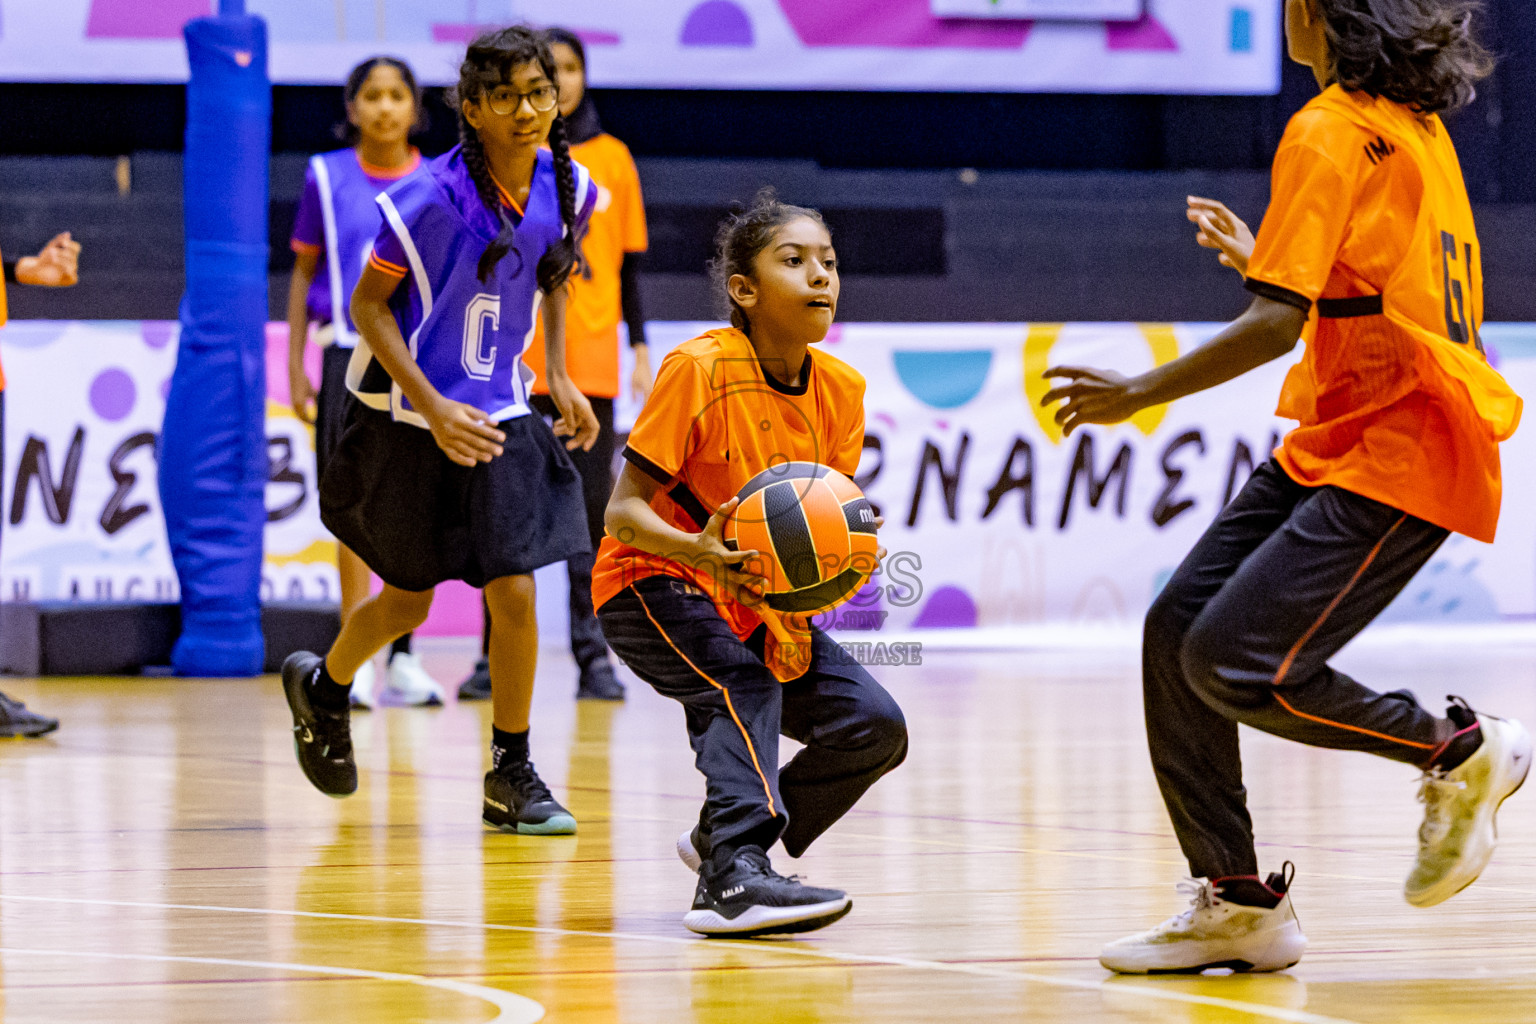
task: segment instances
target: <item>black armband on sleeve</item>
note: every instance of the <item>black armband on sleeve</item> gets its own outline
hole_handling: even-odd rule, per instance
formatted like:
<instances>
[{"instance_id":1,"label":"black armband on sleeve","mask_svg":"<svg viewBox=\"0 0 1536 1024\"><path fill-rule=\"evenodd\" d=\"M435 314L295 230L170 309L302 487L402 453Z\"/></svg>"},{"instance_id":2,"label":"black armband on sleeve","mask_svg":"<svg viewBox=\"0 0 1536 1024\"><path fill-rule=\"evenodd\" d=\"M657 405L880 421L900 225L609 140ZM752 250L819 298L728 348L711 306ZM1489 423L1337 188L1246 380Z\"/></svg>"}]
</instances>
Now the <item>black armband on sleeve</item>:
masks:
<instances>
[{"instance_id":1,"label":"black armband on sleeve","mask_svg":"<svg viewBox=\"0 0 1536 1024\"><path fill-rule=\"evenodd\" d=\"M1309 298L1290 289L1257 279L1247 278L1244 283L1245 289L1256 295L1295 307L1305 313L1310 313L1313 303Z\"/></svg>"},{"instance_id":2,"label":"black armband on sleeve","mask_svg":"<svg viewBox=\"0 0 1536 1024\"><path fill-rule=\"evenodd\" d=\"M623 318L628 328L629 344L633 346L646 344L645 321L639 287L639 265L644 254L631 252L624 255L620 271L621 303Z\"/></svg>"},{"instance_id":3,"label":"black armband on sleeve","mask_svg":"<svg viewBox=\"0 0 1536 1024\"><path fill-rule=\"evenodd\" d=\"M16 273L15 275L16 261L7 260L3 262L3 281L10 283L16 283Z\"/></svg>"}]
</instances>

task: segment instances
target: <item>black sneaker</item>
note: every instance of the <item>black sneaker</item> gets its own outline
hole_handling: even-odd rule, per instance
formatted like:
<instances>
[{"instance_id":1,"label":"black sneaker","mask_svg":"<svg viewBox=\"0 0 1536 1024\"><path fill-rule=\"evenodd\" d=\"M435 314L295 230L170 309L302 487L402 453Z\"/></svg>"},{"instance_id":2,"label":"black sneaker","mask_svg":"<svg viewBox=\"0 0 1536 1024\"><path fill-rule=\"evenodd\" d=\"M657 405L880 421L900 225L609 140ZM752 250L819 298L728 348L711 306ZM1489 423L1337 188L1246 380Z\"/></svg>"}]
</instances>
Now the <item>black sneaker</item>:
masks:
<instances>
[{"instance_id":1,"label":"black sneaker","mask_svg":"<svg viewBox=\"0 0 1536 1024\"><path fill-rule=\"evenodd\" d=\"M611 663L604 657L593 661L581 669L576 699L583 700L623 701L625 697L625 689L617 679Z\"/></svg>"},{"instance_id":2,"label":"black sneaker","mask_svg":"<svg viewBox=\"0 0 1536 1024\"><path fill-rule=\"evenodd\" d=\"M0 738L25 737L38 737L56 730L59 726L59 720L29 710L23 703L0 692Z\"/></svg>"},{"instance_id":3,"label":"black sneaker","mask_svg":"<svg viewBox=\"0 0 1536 1024\"><path fill-rule=\"evenodd\" d=\"M848 913L853 903L843 891L806 886L795 877L783 877L774 871L764 850L751 845L740 848L727 868L712 875L707 864L701 872L692 910L684 916L684 926L698 934L739 938L811 931L829 925Z\"/></svg>"},{"instance_id":4,"label":"black sneaker","mask_svg":"<svg viewBox=\"0 0 1536 1024\"><path fill-rule=\"evenodd\" d=\"M322 661L320 657L306 650L290 654L282 666L281 677L284 692L293 717L296 757L305 776L322 793L339 798L356 792L358 781L350 734L349 709L334 712L311 704L310 690Z\"/></svg>"},{"instance_id":5,"label":"black sneaker","mask_svg":"<svg viewBox=\"0 0 1536 1024\"><path fill-rule=\"evenodd\" d=\"M577 824L572 814L555 799L529 761L505 763L485 776L482 819L486 825L504 831L527 835L568 835L577 833Z\"/></svg>"},{"instance_id":6,"label":"black sneaker","mask_svg":"<svg viewBox=\"0 0 1536 1024\"><path fill-rule=\"evenodd\" d=\"M473 673L460 684L458 691L458 701L475 701L486 700L491 697L491 683L488 659L482 658L477 661Z\"/></svg>"}]
</instances>

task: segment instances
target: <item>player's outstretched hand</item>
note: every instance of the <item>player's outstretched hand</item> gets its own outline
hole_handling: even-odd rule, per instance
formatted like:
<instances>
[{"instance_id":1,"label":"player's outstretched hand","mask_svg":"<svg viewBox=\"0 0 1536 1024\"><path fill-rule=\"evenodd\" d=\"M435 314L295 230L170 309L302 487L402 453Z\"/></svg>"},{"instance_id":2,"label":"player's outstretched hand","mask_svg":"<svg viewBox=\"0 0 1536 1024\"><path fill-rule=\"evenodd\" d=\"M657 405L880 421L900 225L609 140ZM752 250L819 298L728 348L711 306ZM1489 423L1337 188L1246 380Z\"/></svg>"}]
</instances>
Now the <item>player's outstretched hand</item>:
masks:
<instances>
[{"instance_id":1,"label":"player's outstretched hand","mask_svg":"<svg viewBox=\"0 0 1536 1024\"><path fill-rule=\"evenodd\" d=\"M503 453L504 433L488 420L486 413L477 407L441 398L423 412L434 439L450 460L461 466L472 467L479 463L487 463Z\"/></svg>"},{"instance_id":2,"label":"player's outstretched hand","mask_svg":"<svg viewBox=\"0 0 1536 1024\"><path fill-rule=\"evenodd\" d=\"M642 344L633 347L634 365L630 383L632 395L636 405L642 405L647 401L654 386L654 376L650 363L648 345Z\"/></svg>"},{"instance_id":3,"label":"player's outstretched hand","mask_svg":"<svg viewBox=\"0 0 1536 1024\"><path fill-rule=\"evenodd\" d=\"M1218 260L1223 266L1232 267L1245 276L1256 240L1247 225L1220 201L1188 195L1186 217L1200 228L1195 239L1201 247L1219 250Z\"/></svg>"},{"instance_id":4,"label":"player's outstretched hand","mask_svg":"<svg viewBox=\"0 0 1536 1024\"><path fill-rule=\"evenodd\" d=\"M760 551L752 550L739 551L727 546L723 534L726 521L739 505L739 498L732 497L715 511L697 538L696 567L710 571L710 564L718 564L729 570L716 573L717 581L733 594L736 600L749 607L754 607L761 602L766 580L756 569L761 563Z\"/></svg>"},{"instance_id":5,"label":"player's outstretched hand","mask_svg":"<svg viewBox=\"0 0 1536 1024\"><path fill-rule=\"evenodd\" d=\"M1064 379L1069 383L1056 385L1042 397L1041 406L1047 408L1058 402L1064 402L1053 417L1067 435L1080 425L1088 423L1111 424L1124 421L1145 406L1126 377L1113 371L1064 366L1047 369L1042 376L1049 380Z\"/></svg>"},{"instance_id":6,"label":"player's outstretched hand","mask_svg":"<svg viewBox=\"0 0 1536 1024\"><path fill-rule=\"evenodd\" d=\"M314 388L301 361L290 360L289 371L290 401L296 415L304 424L315 425L317 416L317 396Z\"/></svg>"},{"instance_id":7,"label":"player's outstretched hand","mask_svg":"<svg viewBox=\"0 0 1536 1024\"><path fill-rule=\"evenodd\" d=\"M49 287L66 287L75 285L78 281L78 262L81 246L73 240L70 232L64 232L55 236L36 257L22 257L17 261L15 272L18 283Z\"/></svg>"},{"instance_id":8,"label":"player's outstretched hand","mask_svg":"<svg viewBox=\"0 0 1536 1024\"><path fill-rule=\"evenodd\" d=\"M579 391L569 379L550 376L548 382L550 395L560 414L552 429L557 436L569 437L565 445L568 451L579 447L584 451L590 450L596 442L601 429L599 421L586 396Z\"/></svg>"}]
</instances>

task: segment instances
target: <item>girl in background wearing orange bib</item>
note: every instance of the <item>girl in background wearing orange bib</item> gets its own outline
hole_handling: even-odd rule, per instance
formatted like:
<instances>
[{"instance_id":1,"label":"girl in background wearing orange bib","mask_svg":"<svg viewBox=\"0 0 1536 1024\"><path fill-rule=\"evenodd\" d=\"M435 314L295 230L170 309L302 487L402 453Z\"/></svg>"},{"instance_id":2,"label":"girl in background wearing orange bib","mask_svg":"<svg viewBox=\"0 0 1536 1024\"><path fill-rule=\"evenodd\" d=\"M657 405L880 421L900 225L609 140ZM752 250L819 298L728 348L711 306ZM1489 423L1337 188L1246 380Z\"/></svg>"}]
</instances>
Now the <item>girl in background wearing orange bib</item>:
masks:
<instances>
[{"instance_id":1,"label":"girl in background wearing orange bib","mask_svg":"<svg viewBox=\"0 0 1536 1024\"><path fill-rule=\"evenodd\" d=\"M1493 854L1496 808L1523 783L1531 758L1530 738L1519 723L1477 713L1454 696L1443 719L1422 708L1408 691L1377 693L1331 667L1327 661L1386 607L1453 531L1491 542L1498 519L1501 489L1498 446L1517 426L1522 402L1488 364L1478 335L1483 310L1480 250L1459 163L1439 112L1465 105L1492 62L1469 32L1473 5L1459 0L1287 0L1286 29L1291 58L1312 68L1323 91L1291 120L1274 160L1271 204L1255 241L1221 204L1191 198L1202 244L1219 249L1255 296L1248 311L1208 344L1137 378L1079 367L1054 367L1046 376L1063 380L1044 399L1065 429L1124 421L1134 412L1218 385L1306 343L1305 356L1286 378L1277 413L1299 423L1207 531L1156 598L1146 618L1143 657L1146 722L1154 770L1191 874L1192 907L1153 929L1107 945L1100 963L1119 972L1188 971L1221 964L1245 970L1280 970L1298 961L1306 944L1290 904L1291 870L1260 877L1240 765L1238 723L1309 745L1373 753L1420 768L1425 817L1404 896L1415 906L1437 905L1474 881Z\"/></svg>"}]
</instances>

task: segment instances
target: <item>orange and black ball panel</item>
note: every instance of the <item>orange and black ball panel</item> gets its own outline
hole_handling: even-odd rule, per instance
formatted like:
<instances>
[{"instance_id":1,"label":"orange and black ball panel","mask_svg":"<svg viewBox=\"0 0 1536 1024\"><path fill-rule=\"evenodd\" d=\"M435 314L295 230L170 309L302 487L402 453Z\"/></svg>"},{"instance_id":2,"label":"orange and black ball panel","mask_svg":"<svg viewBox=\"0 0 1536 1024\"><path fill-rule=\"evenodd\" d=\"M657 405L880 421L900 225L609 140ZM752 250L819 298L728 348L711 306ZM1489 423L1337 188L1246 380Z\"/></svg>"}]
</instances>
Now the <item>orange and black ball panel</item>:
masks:
<instances>
[{"instance_id":1,"label":"orange and black ball panel","mask_svg":"<svg viewBox=\"0 0 1536 1024\"><path fill-rule=\"evenodd\" d=\"M765 602L777 611L812 613L832 608L851 597L875 569L877 542L872 508L854 483L830 468L810 463L785 463L759 473L738 492L740 503L726 525L725 539L738 549L761 552L761 563L754 566L767 581Z\"/></svg>"}]
</instances>

